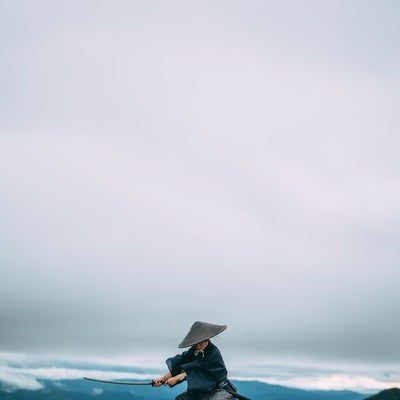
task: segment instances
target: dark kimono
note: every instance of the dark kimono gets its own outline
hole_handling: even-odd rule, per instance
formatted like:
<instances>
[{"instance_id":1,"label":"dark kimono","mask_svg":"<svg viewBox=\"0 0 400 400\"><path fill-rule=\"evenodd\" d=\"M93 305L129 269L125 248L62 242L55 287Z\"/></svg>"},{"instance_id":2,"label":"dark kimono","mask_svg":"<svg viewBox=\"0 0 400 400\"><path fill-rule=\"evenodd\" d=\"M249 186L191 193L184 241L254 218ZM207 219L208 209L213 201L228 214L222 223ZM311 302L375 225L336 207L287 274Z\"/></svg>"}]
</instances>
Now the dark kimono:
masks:
<instances>
[{"instance_id":1,"label":"dark kimono","mask_svg":"<svg viewBox=\"0 0 400 400\"><path fill-rule=\"evenodd\" d=\"M227 377L227 371L221 354L218 348L213 344L210 341L203 352L195 352L194 346L184 352L166 360L167 365L173 377L183 371L186 373L187 387L188 392L198 397L204 394L210 393L220 388L228 382Z\"/></svg>"}]
</instances>

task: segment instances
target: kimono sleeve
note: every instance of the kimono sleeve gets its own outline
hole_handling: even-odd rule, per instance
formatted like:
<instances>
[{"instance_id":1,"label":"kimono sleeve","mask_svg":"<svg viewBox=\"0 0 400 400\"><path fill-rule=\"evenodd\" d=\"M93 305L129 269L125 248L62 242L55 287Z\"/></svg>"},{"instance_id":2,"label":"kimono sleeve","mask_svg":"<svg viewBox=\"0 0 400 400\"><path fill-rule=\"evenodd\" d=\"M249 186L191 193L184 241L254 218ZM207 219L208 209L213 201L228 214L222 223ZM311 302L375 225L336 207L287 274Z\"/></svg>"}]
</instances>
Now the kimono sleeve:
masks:
<instances>
[{"instance_id":1,"label":"kimono sleeve","mask_svg":"<svg viewBox=\"0 0 400 400\"><path fill-rule=\"evenodd\" d=\"M184 364L188 362L190 357L190 350L186 351L181 354L178 354L174 356L167 359L166 362L168 368L172 376L176 376L182 372L182 364Z\"/></svg>"}]
</instances>

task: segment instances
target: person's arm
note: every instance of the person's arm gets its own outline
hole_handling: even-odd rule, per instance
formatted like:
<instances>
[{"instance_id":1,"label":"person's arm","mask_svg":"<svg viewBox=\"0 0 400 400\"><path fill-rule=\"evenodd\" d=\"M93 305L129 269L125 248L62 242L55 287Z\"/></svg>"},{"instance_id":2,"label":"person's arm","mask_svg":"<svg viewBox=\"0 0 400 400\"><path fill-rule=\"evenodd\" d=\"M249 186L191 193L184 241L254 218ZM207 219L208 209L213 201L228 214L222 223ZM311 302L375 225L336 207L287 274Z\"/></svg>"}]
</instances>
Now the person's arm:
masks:
<instances>
[{"instance_id":1,"label":"person's arm","mask_svg":"<svg viewBox=\"0 0 400 400\"><path fill-rule=\"evenodd\" d=\"M172 376L171 372L167 372L167 373L160 377L155 379L154 382L154 386L158 387L161 386L167 382Z\"/></svg>"},{"instance_id":2,"label":"person's arm","mask_svg":"<svg viewBox=\"0 0 400 400\"><path fill-rule=\"evenodd\" d=\"M181 373L172 377L168 378L165 382L168 386L172 387L179 383L181 383L186 378L186 374L183 370Z\"/></svg>"},{"instance_id":3,"label":"person's arm","mask_svg":"<svg viewBox=\"0 0 400 400\"><path fill-rule=\"evenodd\" d=\"M161 377L155 380L154 386L160 386L166 384L172 387L186 379L186 373L182 370L181 365L186 362L191 356L190 350L186 350L185 352L176 355L167 359L166 362L169 371Z\"/></svg>"}]
</instances>

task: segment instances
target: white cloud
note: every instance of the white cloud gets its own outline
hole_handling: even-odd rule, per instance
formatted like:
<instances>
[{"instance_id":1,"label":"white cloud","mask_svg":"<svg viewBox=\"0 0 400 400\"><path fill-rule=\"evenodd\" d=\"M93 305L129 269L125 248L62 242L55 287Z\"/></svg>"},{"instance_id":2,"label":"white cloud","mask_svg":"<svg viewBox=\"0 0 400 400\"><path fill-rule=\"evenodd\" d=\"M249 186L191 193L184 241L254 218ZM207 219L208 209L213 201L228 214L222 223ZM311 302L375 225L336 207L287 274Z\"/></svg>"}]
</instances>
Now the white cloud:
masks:
<instances>
[{"instance_id":1,"label":"white cloud","mask_svg":"<svg viewBox=\"0 0 400 400\"><path fill-rule=\"evenodd\" d=\"M19 389L36 390L45 388L38 380L51 380L61 386L63 380L80 379L84 376L106 380L151 380L163 371L154 367L154 361L150 359L103 359L95 358L91 359L71 358L57 358L57 361L50 359L10 353L0 353L0 381L6 391L13 391ZM397 366L382 366L376 370L370 367L339 367L335 370L328 366L304 364L296 361L291 364L280 363L274 364L252 363L254 364L232 363L235 372L229 376L233 380L252 380L302 389L313 390L351 390L368 393L394 387L400 387L400 377ZM146 373L138 373L122 371L118 371L121 367L134 369L135 367L146 368L150 371ZM97 364L98 368L79 368L78 365ZM60 364L69 363L70 367L55 367L50 365L56 362ZM9 366L19 362L19 367ZM93 393L99 395L102 391L98 390ZM31 367L23 366L27 364ZM71 365L76 364L76 368Z\"/></svg>"},{"instance_id":2,"label":"white cloud","mask_svg":"<svg viewBox=\"0 0 400 400\"><path fill-rule=\"evenodd\" d=\"M336 374L320 377L322 376L297 377L285 378L281 379L277 378L271 378L264 380L269 383L304 389L315 390L351 390L363 392L368 391L376 391L386 389L393 387L400 387L400 381L384 381L366 376L357 375Z\"/></svg>"},{"instance_id":3,"label":"white cloud","mask_svg":"<svg viewBox=\"0 0 400 400\"><path fill-rule=\"evenodd\" d=\"M82 379L84 376L108 380L151 380L155 375L159 373L155 368L156 362L150 358L146 359L139 358L135 360L131 359L115 358L103 359L94 357L90 358L66 357L56 357L58 358L33 356L19 353L0 353L0 381L4 390L9 391L14 391L18 389L35 390L43 389L44 387L40 380L51 380L60 385L62 383L57 381ZM133 368L147 369L155 372L143 373L137 373L112 370L114 368ZM75 366L66 367L60 366L66 364ZM92 365L98 366L98 369Z\"/></svg>"},{"instance_id":4,"label":"white cloud","mask_svg":"<svg viewBox=\"0 0 400 400\"><path fill-rule=\"evenodd\" d=\"M101 395L104 391L103 389L97 388L93 388L93 395L96 396Z\"/></svg>"},{"instance_id":5,"label":"white cloud","mask_svg":"<svg viewBox=\"0 0 400 400\"><path fill-rule=\"evenodd\" d=\"M5 391L14 391L18 389L35 390L43 389L44 385L37 380L50 380L55 381L83 379L83 376L106 380L150 380L155 377L153 374L121 372L109 370L81 369L48 367L26 368L20 368L0 366L0 380Z\"/></svg>"},{"instance_id":6,"label":"white cloud","mask_svg":"<svg viewBox=\"0 0 400 400\"><path fill-rule=\"evenodd\" d=\"M17 369L11 369L0 365L0 386L3 390L8 392L12 392L18 389L35 390L39 390L45 387L35 379L36 378Z\"/></svg>"}]
</instances>

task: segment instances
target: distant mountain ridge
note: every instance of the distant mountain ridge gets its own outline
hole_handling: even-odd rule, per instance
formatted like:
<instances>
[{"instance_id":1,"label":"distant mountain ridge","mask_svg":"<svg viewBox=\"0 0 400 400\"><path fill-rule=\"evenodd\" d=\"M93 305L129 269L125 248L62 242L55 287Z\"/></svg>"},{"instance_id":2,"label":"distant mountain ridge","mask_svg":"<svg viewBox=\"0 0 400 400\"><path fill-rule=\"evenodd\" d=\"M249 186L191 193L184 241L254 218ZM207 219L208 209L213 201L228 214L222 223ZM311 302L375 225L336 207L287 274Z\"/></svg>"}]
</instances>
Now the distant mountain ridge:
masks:
<instances>
[{"instance_id":1,"label":"distant mountain ridge","mask_svg":"<svg viewBox=\"0 0 400 400\"><path fill-rule=\"evenodd\" d=\"M400 400L400 389L398 388L391 388L382 391L378 393L367 398L367 400Z\"/></svg>"},{"instance_id":2,"label":"distant mountain ridge","mask_svg":"<svg viewBox=\"0 0 400 400\"><path fill-rule=\"evenodd\" d=\"M158 388L154 388L146 386L136 386L114 385L90 382L86 381L82 380L65 380L59 381L43 380L39 380L44 387L44 389L32 391L33 390L19 390L8 392L3 389L0 381L0 400L112 400L173 400L177 394L185 390L185 384L179 385L173 388L164 387ZM233 381L239 392L252 400L361 400L366 399L367 395L356 392L344 390L339 391L335 390L326 391L318 390L305 390L276 385L269 384L256 381ZM400 397L373 398L373 396L368 399L375 400L400 400Z\"/></svg>"}]
</instances>

